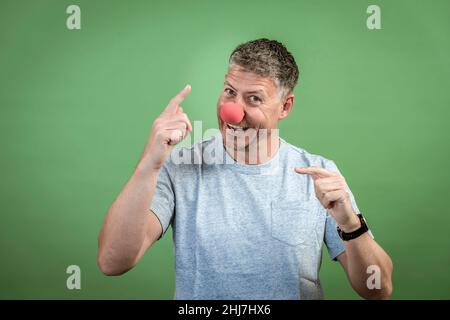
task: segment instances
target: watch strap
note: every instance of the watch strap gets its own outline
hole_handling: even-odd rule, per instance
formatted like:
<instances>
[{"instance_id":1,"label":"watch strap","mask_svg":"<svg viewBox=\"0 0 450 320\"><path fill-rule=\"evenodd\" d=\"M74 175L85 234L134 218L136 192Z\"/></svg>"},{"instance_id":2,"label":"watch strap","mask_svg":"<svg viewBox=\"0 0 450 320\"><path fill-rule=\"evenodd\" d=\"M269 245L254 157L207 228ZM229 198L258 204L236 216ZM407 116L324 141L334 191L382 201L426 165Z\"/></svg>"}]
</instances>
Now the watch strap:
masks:
<instances>
[{"instance_id":1,"label":"watch strap","mask_svg":"<svg viewBox=\"0 0 450 320\"><path fill-rule=\"evenodd\" d=\"M338 225L337 230L337 231L339 235L342 240L347 241L352 240L357 238L369 230L364 218L361 214L357 214L361 224L360 228L352 232L348 233L345 232L340 229Z\"/></svg>"}]
</instances>

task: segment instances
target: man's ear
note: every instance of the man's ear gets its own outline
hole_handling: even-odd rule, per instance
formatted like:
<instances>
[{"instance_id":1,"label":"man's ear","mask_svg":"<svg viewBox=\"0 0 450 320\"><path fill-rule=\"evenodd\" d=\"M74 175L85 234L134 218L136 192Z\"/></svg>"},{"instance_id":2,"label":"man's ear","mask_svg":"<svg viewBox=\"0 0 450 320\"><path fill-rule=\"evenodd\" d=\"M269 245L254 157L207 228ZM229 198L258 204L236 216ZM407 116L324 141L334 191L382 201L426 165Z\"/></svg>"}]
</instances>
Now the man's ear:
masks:
<instances>
[{"instance_id":1,"label":"man's ear","mask_svg":"<svg viewBox=\"0 0 450 320\"><path fill-rule=\"evenodd\" d=\"M281 112L279 115L278 120L281 120L288 116L288 115L292 110L294 102L294 95L293 93L289 93L284 99L284 101Z\"/></svg>"}]
</instances>

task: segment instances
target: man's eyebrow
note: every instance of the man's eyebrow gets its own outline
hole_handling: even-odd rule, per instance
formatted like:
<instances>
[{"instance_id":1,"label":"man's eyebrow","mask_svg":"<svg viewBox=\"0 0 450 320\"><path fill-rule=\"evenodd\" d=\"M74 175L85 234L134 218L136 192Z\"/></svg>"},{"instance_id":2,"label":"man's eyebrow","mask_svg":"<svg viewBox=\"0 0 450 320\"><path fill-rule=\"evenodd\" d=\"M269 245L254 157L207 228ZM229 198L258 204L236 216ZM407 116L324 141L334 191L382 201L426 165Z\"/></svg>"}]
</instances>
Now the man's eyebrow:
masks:
<instances>
[{"instance_id":1,"label":"man's eyebrow","mask_svg":"<svg viewBox=\"0 0 450 320\"><path fill-rule=\"evenodd\" d=\"M225 81L225 84L229 86L234 90L237 91L228 81Z\"/></svg>"},{"instance_id":2,"label":"man's eyebrow","mask_svg":"<svg viewBox=\"0 0 450 320\"><path fill-rule=\"evenodd\" d=\"M250 91L246 92L249 94L253 93L257 93L264 94L264 91L262 90L255 90L254 91Z\"/></svg>"},{"instance_id":3,"label":"man's eyebrow","mask_svg":"<svg viewBox=\"0 0 450 320\"><path fill-rule=\"evenodd\" d=\"M264 91L260 89L261 90L256 90L244 92L247 94L251 94L258 93L264 95L265 93ZM228 81L225 81L225 84L229 86L234 90L237 91Z\"/></svg>"}]
</instances>

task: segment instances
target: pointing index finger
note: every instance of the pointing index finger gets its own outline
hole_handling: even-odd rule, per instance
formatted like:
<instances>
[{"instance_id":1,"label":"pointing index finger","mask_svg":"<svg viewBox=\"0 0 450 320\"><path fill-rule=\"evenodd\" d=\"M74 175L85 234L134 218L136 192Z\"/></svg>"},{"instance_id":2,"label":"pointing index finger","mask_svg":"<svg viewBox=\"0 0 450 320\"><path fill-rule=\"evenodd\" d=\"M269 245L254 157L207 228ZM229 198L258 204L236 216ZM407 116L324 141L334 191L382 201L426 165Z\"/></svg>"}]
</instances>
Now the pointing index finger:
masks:
<instances>
[{"instance_id":1,"label":"pointing index finger","mask_svg":"<svg viewBox=\"0 0 450 320\"><path fill-rule=\"evenodd\" d=\"M188 86L187 84L183 90L182 90L175 96L171 99L164 111L164 113L176 113L178 105L182 102L189 93L191 91L191 87L188 83Z\"/></svg>"},{"instance_id":2,"label":"pointing index finger","mask_svg":"<svg viewBox=\"0 0 450 320\"><path fill-rule=\"evenodd\" d=\"M311 166L309 167L297 167L296 166L295 171L300 174L306 174L311 175L313 179L329 177L337 175L335 174L337 173L319 167Z\"/></svg>"}]
</instances>

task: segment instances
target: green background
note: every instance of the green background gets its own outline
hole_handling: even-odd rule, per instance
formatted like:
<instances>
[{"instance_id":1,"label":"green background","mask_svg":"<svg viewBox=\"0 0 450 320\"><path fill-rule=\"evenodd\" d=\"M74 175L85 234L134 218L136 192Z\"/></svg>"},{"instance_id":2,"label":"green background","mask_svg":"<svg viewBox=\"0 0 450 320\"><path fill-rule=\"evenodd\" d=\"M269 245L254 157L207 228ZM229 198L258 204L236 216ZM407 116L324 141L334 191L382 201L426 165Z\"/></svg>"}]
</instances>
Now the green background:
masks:
<instances>
[{"instance_id":1,"label":"green background","mask_svg":"<svg viewBox=\"0 0 450 320\"><path fill-rule=\"evenodd\" d=\"M150 249L135 269L120 277L104 277L96 267L97 238L105 213L132 173L142 151L152 122L173 95L187 83L192 84L192 92L183 105L191 120L203 120L203 129L216 128L215 104L221 89L229 55L236 45L255 38L268 37L283 42L294 55L301 71L293 113L281 123L281 134L288 142L335 161L348 182L378 241L391 256L395 264L393 299L426 298L450 299L449 170L450 1L444 1L171 1L6 1L0 0L0 185L0 298L75 299L79 298L172 299L174 287L174 264L170 232ZM321 277L327 299L358 299L339 264L331 261L325 249ZM77 3L81 8L82 30L66 29L66 7ZM81 266L82 290L66 289L66 267L73 264ZM368 4L381 6L382 30L367 30Z\"/></svg>"}]
</instances>

